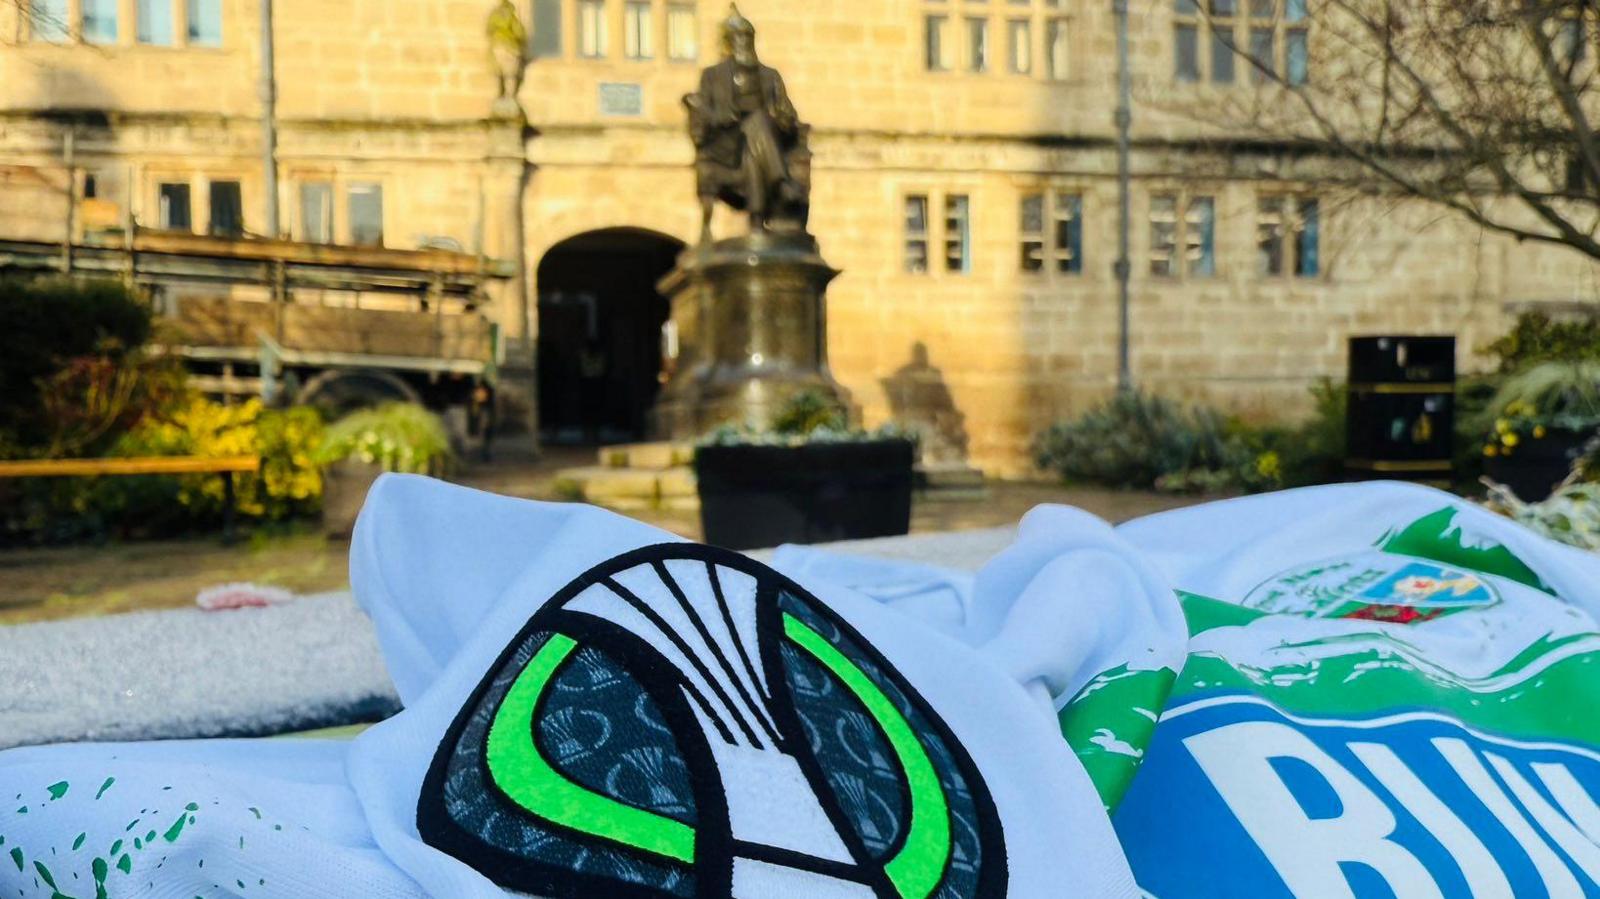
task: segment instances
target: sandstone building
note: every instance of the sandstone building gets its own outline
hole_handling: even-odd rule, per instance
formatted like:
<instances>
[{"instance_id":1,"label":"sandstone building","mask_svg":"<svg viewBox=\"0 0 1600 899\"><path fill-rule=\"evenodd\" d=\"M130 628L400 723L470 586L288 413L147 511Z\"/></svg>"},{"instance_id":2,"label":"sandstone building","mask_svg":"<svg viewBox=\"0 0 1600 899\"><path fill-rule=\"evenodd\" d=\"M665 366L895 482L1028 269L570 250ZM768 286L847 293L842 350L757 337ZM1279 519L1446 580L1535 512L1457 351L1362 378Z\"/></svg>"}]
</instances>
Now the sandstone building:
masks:
<instances>
[{"instance_id":1,"label":"sandstone building","mask_svg":"<svg viewBox=\"0 0 1600 899\"><path fill-rule=\"evenodd\" d=\"M870 425L900 417L935 429L934 451L1003 475L1025 471L1031 435L1107 393L1116 373L1114 35L1109 3L1072 0L744 0L763 60L783 72L796 106L813 127L813 230L840 275L828 293L830 362ZM282 237L402 248L449 247L510 262L521 275L490 287L504 395L519 395L548 440L621 441L637 436L673 340L666 305L652 287L699 228L681 98L717 55L721 0L518 0L528 56L515 106L501 102L487 0L276 0L274 30L278 200ZM1467 351L1498 333L1515 303L1596 300L1595 269L1574 254L1512 243L1428 208L1325 190L1311 162L1269 143L1236 139L1192 112L1222 94L1266 89L1213 47L1219 20L1293 76L1318 62L1317 32L1293 0L1217 6L1232 18L1202 19L1185 0L1131 3L1134 83L1132 361L1136 382L1156 392L1213 402L1256 417L1294 414L1313 378L1342 373L1345 337L1357 333L1456 333ZM149 229L262 235L266 205L259 76L262 44L258 0L34 0L30 16L0 6L0 236L54 241L118 217Z\"/></svg>"}]
</instances>

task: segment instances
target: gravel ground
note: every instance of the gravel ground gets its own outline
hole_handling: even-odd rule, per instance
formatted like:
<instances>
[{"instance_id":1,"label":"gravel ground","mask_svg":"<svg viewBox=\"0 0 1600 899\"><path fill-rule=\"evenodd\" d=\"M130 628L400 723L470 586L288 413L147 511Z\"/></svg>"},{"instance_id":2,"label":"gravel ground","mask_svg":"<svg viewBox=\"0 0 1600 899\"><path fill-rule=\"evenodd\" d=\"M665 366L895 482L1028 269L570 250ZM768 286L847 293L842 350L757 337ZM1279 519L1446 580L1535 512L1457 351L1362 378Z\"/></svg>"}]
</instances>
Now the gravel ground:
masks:
<instances>
[{"instance_id":1,"label":"gravel ground","mask_svg":"<svg viewBox=\"0 0 1600 899\"><path fill-rule=\"evenodd\" d=\"M329 593L270 608L215 612L188 609L155 611L0 627L0 738L0 747L84 740L134 740L232 736L259 736L378 720L399 710L370 622L347 593ZM974 570L1010 541L1010 528L835 543L840 551Z\"/></svg>"}]
</instances>

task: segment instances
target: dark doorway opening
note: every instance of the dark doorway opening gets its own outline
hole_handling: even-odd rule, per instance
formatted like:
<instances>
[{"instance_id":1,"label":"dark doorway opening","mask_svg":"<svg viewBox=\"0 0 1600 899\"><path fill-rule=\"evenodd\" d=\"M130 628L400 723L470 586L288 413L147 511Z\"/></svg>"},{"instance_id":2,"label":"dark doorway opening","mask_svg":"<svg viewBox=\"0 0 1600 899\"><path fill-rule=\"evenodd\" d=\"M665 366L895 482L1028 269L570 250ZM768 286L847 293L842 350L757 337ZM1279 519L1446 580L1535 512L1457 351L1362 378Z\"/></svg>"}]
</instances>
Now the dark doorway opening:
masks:
<instances>
[{"instance_id":1,"label":"dark doorway opening","mask_svg":"<svg viewBox=\"0 0 1600 899\"><path fill-rule=\"evenodd\" d=\"M670 271L685 244L662 234L636 229L619 228L588 232L561 242L546 253L538 268L538 372L541 440L553 444L594 444L636 441L645 438L648 413L661 387L663 327L669 318L669 302L657 292L655 284Z\"/></svg>"}]
</instances>

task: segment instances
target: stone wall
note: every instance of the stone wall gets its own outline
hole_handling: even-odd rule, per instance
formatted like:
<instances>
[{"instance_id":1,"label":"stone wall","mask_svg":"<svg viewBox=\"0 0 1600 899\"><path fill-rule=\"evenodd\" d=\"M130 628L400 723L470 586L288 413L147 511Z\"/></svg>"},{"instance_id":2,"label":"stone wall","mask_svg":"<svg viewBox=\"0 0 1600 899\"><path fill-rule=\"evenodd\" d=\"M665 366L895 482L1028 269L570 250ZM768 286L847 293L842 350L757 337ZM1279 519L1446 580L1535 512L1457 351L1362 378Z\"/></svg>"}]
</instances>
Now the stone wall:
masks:
<instances>
[{"instance_id":1,"label":"stone wall","mask_svg":"<svg viewBox=\"0 0 1600 899\"><path fill-rule=\"evenodd\" d=\"M1053 419L1080 411L1112 389L1116 372L1114 45L1108 4L950 0L743 0L765 61L781 70L802 116L814 126L814 231L840 276L828 293L832 365L871 425L903 415L905 395L948 397L938 420L976 464L997 475L1026 472L1030 436ZM492 311L526 366L539 261L552 246L590 230L633 227L692 242L699 224L680 100L714 58L722 2L698 2L698 59L666 59L665 0L653 0L653 59L623 59L623 2L607 0L609 49L603 59L578 58L577 0L562 0L562 55L532 61L519 97L529 125L493 114L495 88L484 25L490 0L276 0L282 227L295 233L300 182L382 182L386 244L406 248L438 236L521 264L526 279L497 290ZM1458 333L1468 369L1482 363L1470 351L1504 328L1507 302L1597 299L1595 266L1566 250L1512 242L1422 206L1327 190L1310 164L1265 150L1223 150L1216 123L1197 113L1230 89L1172 83L1171 3L1132 18L1136 103L1132 245L1132 356L1135 379L1150 390L1219 404L1257 419L1298 414L1312 379L1342 374L1347 335L1380 332ZM76 163L144 223L151 223L161 181L189 180L198 199L210 178L241 181L247 229L261 227L256 2L225 0L221 48L138 46L128 0L117 46L55 46L26 41L9 4L0 4L0 34L16 37L0 60L0 234L59 235L64 128L77 121ZM1215 198L1217 274L1166 278L1150 275L1150 197L1167 191ZM1322 206L1321 269L1313 279L1256 274L1257 198L1282 191L1317 196ZM1020 201L1026 192L1066 189L1083 197L1082 272L1044 275L1021 271ZM962 274L938 270L940 202L955 193L971 199L971 270ZM931 273L904 271L904 200L926 195L932 204ZM950 14L953 71L927 72L923 61L922 15ZM992 72L967 73L961 46L969 10L990 18ZM1006 22L1027 17L1034 41L1032 74L1007 73ZM1056 17L1068 27L1066 70L1058 81L1044 77L1043 31ZM718 233L739 227L733 216L718 212Z\"/></svg>"}]
</instances>

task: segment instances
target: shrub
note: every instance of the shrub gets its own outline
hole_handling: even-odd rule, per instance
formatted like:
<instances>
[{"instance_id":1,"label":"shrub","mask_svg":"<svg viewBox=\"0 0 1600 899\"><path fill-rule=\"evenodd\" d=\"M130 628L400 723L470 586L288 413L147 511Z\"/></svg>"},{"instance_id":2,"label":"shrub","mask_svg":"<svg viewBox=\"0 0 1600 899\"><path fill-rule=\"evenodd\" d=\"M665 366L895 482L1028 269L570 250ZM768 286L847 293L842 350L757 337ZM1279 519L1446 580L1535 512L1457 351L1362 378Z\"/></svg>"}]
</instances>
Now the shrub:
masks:
<instances>
[{"instance_id":1,"label":"shrub","mask_svg":"<svg viewBox=\"0 0 1600 899\"><path fill-rule=\"evenodd\" d=\"M142 351L152 332L152 313L147 303L117 281L46 278L32 280L0 279L0 382L0 455L34 457L100 454L118 434L182 392L182 372L176 360L151 358Z\"/></svg>"},{"instance_id":2,"label":"shrub","mask_svg":"<svg viewBox=\"0 0 1600 899\"><path fill-rule=\"evenodd\" d=\"M1555 321L1542 312L1533 311L1521 314L1509 332L1486 346L1484 351L1500 358L1499 371L1509 373L1538 362L1551 361L1600 361L1600 317L1588 317L1573 321Z\"/></svg>"},{"instance_id":3,"label":"shrub","mask_svg":"<svg viewBox=\"0 0 1600 899\"><path fill-rule=\"evenodd\" d=\"M1600 551L1600 485L1570 479L1557 487L1550 497L1540 502L1528 503L1521 501L1510 489L1500 485L1492 485L1489 489L1488 506L1552 540L1590 551Z\"/></svg>"},{"instance_id":4,"label":"shrub","mask_svg":"<svg viewBox=\"0 0 1600 899\"><path fill-rule=\"evenodd\" d=\"M796 394L789 398L773 417L771 429L774 433L791 436L804 436L820 430L842 431L848 429L848 418L846 412L834 399L820 391L808 390Z\"/></svg>"},{"instance_id":5,"label":"shrub","mask_svg":"<svg viewBox=\"0 0 1600 899\"><path fill-rule=\"evenodd\" d=\"M1052 426L1034 441L1035 462L1042 468L1058 472L1065 480L1124 487L1186 489L1215 487L1218 480L1233 482L1255 461L1241 442L1228 436L1225 419L1211 409L1189 409L1161 397L1132 392L1118 394L1077 419Z\"/></svg>"},{"instance_id":6,"label":"shrub","mask_svg":"<svg viewBox=\"0 0 1600 899\"><path fill-rule=\"evenodd\" d=\"M1342 480L1347 449L1347 420L1348 394L1344 384L1322 377L1308 389L1314 403L1311 416L1296 426L1266 428L1252 445L1258 453L1271 452L1279 456L1277 486L1294 487L1334 482Z\"/></svg>"},{"instance_id":7,"label":"shrub","mask_svg":"<svg viewBox=\"0 0 1600 899\"><path fill-rule=\"evenodd\" d=\"M260 473L235 475L236 503L239 514L267 522L313 514L319 507L323 482L314 458L323 430L319 415L307 407L268 411L257 399L230 406L191 396L162 414L150 416L117 439L108 454L117 457L190 455L209 457L256 454L263 461ZM112 536L164 536L211 526L221 519L225 497L220 477L214 474L29 479L12 483L13 501L0 504L0 542L50 543Z\"/></svg>"},{"instance_id":8,"label":"shrub","mask_svg":"<svg viewBox=\"0 0 1600 899\"><path fill-rule=\"evenodd\" d=\"M263 464L259 473L235 476L237 510L241 515L272 521L315 513L321 493L321 476L313 458L322 438L322 421L314 409L302 407L268 411L256 398L237 405L225 405L195 397L160 420L152 420L128 433L115 447L115 456L190 455L205 457L257 455ZM222 514L225 493L219 476L207 474L165 479L177 485L176 502L184 509L189 522L213 521Z\"/></svg>"},{"instance_id":9,"label":"shrub","mask_svg":"<svg viewBox=\"0 0 1600 899\"><path fill-rule=\"evenodd\" d=\"M872 430L850 425L847 410L833 397L821 391L806 390L789 397L773 416L770 425L764 428L751 423L739 424L730 423L719 426L703 437L699 442L706 445L795 445L807 443L844 442L896 439L918 440L916 433L891 422Z\"/></svg>"},{"instance_id":10,"label":"shrub","mask_svg":"<svg viewBox=\"0 0 1600 899\"><path fill-rule=\"evenodd\" d=\"M327 428L320 450L315 457L320 464L330 464L349 459L378 465L386 471L441 475L452 459L448 431L438 416L416 404L395 402L352 412Z\"/></svg>"}]
</instances>

